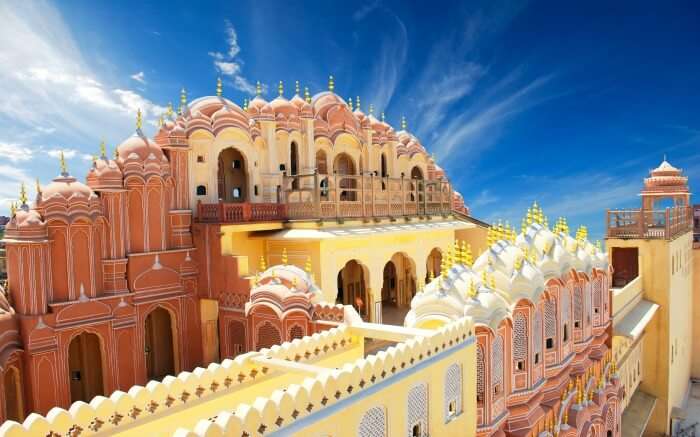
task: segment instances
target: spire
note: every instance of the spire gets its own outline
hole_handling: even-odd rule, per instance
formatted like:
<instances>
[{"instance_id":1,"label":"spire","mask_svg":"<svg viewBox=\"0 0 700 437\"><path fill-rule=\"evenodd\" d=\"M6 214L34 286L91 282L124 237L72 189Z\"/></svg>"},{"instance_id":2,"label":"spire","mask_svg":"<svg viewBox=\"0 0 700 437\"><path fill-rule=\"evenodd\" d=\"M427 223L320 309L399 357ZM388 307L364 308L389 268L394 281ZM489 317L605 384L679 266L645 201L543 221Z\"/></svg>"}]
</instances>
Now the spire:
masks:
<instances>
[{"instance_id":1,"label":"spire","mask_svg":"<svg viewBox=\"0 0 700 437\"><path fill-rule=\"evenodd\" d=\"M158 122L158 127L160 128L162 127L164 123L164 119L163 115L160 115Z\"/></svg>"},{"instance_id":2,"label":"spire","mask_svg":"<svg viewBox=\"0 0 700 437\"><path fill-rule=\"evenodd\" d=\"M19 200L22 207L26 206L27 204L27 198L26 187L24 183L24 182L21 183Z\"/></svg>"},{"instance_id":3,"label":"spire","mask_svg":"<svg viewBox=\"0 0 700 437\"><path fill-rule=\"evenodd\" d=\"M262 272L266 270L267 268L264 255L261 255L260 257L259 264L259 268L260 272Z\"/></svg>"},{"instance_id":4,"label":"spire","mask_svg":"<svg viewBox=\"0 0 700 437\"><path fill-rule=\"evenodd\" d=\"M351 97L348 97L348 106L351 112L352 110L353 112L353 102Z\"/></svg>"},{"instance_id":5,"label":"spire","mask_svg":"<svg viewBox=\"0 0 700 437\"><path fill-rule=\"evenodd\" d=\"M357 110L359 111L361 110L360 97L358 96L356 96L356 105L355 105Z\"/></svg>"},{"instance_id":6,"label":"spire","mask_svg":"<svg viewBox=\"0 0 700 437\"><path fill-rule=\"evenodd\" d=\"M221 98L223 89L222 85L222 81L220 77L217 78L216 91L216 95Z\"/></svg>"},{"instance_id":7,"label":"spire","mask_svg":"<svg viewBox=\"0 0 700 437\"><path fill-rule=\"evenodd\" d=\"M37 196L42 194L41 187L40 182L38 178L36 178L36 190Z\"/></svg>"},{"instance_id":8,"label":"spire","mask_svg":"<svg viewBox=\"0 0 700 437\"><path fill-rule=\"evenodd\" d=\"M248 109L248 100L246 97L243 102L243 110L247 111Z\"/></svg>"},{"instance_id":9,"label":"spire","mask_svg":"<svg viewBox=\"0 0 700 437\"><path fill-rule=\"evenodd\" d=\"M107 160L106 151L106 147L105 142L103 139L100 144L100 158Z\"/></svg>"},{"instance_id":10,"label":"spire","mask_svg":"<svg viewBox=\"0 0 700 437\"><path fill-rule=\"evenodd\" d=\"M305 263L305 269L304 269L307 274L311 274L312 270L312 265L311 258L309 255Z\"/></svg>"},{"instance_id":11,"label":"spire","mask_svg":"<svg viewBox=\"0 0 700 437\"><path fill-rule=\"evenodd\" d=\"M373 115L374 109L373 104L370 104L369 107L369 114L372 115Z\"/></svg>"},{"instance_id":12,"label":"spire","mask_svg":"<svg viewBox=\"0 0 700 437\"><path fill-rule=\"evenodd\" d=\"M10 213L11 217L16 215L16 206L15 202L12 202L10 205Z\"/></svg>"},{"instance_id":13,"label":"spire","mask_svg":"<svg viewBox=\"0 0 700 437\"><path fill-rule=\"evenodd\" d=\"M288 261L288 259L286 247L284 248L283 248L281 256L281 261L283 265L287 265Z\"/></svg>"},{"instance_id":14,"label":"spire","mask_svg":"<svg viewBox=\"0 0 700 437\"><path fill-rule=\"evenodd\" d=\"M304 97L307 103L311 104L311 98L308 87L305 87L304 90Z\"/></svg>"},{"instance_id":15,"label":"spire","mask_svg":"<svg viewBox=\"0 0 700 437\"><path fill-rule=\"evenodd\" d=\"M384 122L385 122L385 114L383 111L381 114L381 121Z\"/></svg>"},{"instance_id":16,"label":"spire","mask_svg":"<svg viewBox=\"0 0 700 437\"><path fill-rule=\"evenodd\" d=\"M300 96L300 84L298 80L296 80L295 83L295 94Z\"/></svg>"},{"instance_id":17,"label":"spire","mask_svg":"<svg viewBox=\"0 0 700 437\"><path fill-rule=\"evenodd\" d=\"M255 91L256 97L260 97L262 93L261 83L258 80L256 83L256 93Z\"/></svg>"},{"instance_id":18,"label":"spire","mask_svg":"<svg viewBox=\"0 0 700 437\"><path fill-rule=\"evenodd\" d=\"M284 91L283 81L280 80L278 86L278 92L280 97L283 97Z\"/></svg>"},{"instance_id":19,"label":"spire","mask_svg":"<svg viewBox=\"0 0 700 437\"><path fill-rule=\"evenodd\" d=\"M402 116L401 123L401 129L405 131L407 130L407 124L405 116Z\"/></svg>"},{"instance_id":20,"label":"spire","mask_svg":"<svg viewBox=\"0 0 700 437\"><path fill-rule=\"evenodd\" d=\"M181 90L180 98L180 102L179 113L181 116L184 112L185 108L187 104L187 93L184 87Z\"/></svg>"},{"instance_id":21,"label":"spire","mask_svg":"<svg viewBox=\"0 0 700 437\"><path fill-rule=\"evenodd\" d=\"M143 123L142 117L142 113L140 107L137 111L136 126L136 130L139 131L142 129L142 121Z\"/></svg>"},{"instance_id":22,"label":"spire","mask_svg":"<svg viewBox=\"0 0 700 437\"><path fill-rule=\"evenodd\" d=\"M329 78L328 85L328 89L330 92L334 92L335 86L333 75L330 75Z\"/></svg>"},{"instance_id":23,"label":"spire","mask_svg":"<svg viewBox=\"0 0 700 437\"><path fill-rule=\"evenodd\" d=\"M172 102L168 102L168 104L166 112L166 116L171 119L173 118L173 114L174 114Z\"/></svg>"},{"instance_id":24,"label":"spire","mask_svg":"<svg viewBox=\"0 0 700 437\"><path fill-rule=\"evenodd\" d=\"M68 172L67 168L63 151L60 151L59 158L61 176L68 176Z\"/></svg>"}]
</instances>

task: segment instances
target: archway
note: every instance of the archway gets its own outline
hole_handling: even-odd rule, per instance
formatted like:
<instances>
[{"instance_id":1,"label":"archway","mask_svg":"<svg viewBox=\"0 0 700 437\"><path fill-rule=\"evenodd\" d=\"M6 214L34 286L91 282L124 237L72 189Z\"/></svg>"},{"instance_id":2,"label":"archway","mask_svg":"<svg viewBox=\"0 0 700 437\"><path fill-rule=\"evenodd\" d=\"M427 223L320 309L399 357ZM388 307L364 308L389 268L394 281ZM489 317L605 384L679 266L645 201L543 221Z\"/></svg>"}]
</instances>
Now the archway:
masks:
<instances>
[{"instance_id":1,"label":"archway","mask_svg":"<svg viewBox=\"0 0 700 437\"><path fill-rule=\"evenodd\" d=\"M442 260L442 256L441 251L437 248L433 248L428 257L426 261L426 271L425 284L429 283L430 277L437 277L440 272L440 265Z\"/></svg>"},{"instance_id":2,"label":"archway","mask_svg":"<svg viewBox=\"0 0 700 437\"><path fill-rule=\"evenodd\" d=\"M24 420L24 411L21 380L19 370L15 366L10 366L6 371L3 378L5 403L5 420L13 420L20 423Z\"/></svg>"},{"instance_id":3,"label":"archway","mask_svg":"<svg viewBox=\"0 0 700 437\"><path fill-rule=\"evenodd\" d=\"M383 270L382 301L382 323L398 325L403 325L404 318L410 307L411 300L415 294L416 288L415 267L413 262L409 257L402 253L395 253L385 265Z\"/></svg>"},{"instance_id":4,"label":"archway","mask_svg":"<svg viewBox=\"0 0 700 437\"><path fill-rule=\"evenodd\" d=\"M419 166L414 166L411 171L410 175L411 181L411 190L410 201L415 201L416 200L414 192L418 192L418 201L422 203L423 201L423 193L424 189L423 184L423 179L424 179L422 171Z\"/></svg>"},{"instance_id":5,"label":"archway","mask_svg":"<svg viewBox=\"0 0 700 437\"><path fill-rule=\"evenodd\" d=\"M338 182L339 196L339 201L352 201L356 200L356 193L354 190L356 187L356 180L351 177L341 177L347 175L356 175L355 165L351 157L345 153L341 153L335 158L334 167L334 171L338 176Z\"/></svg>"},{"instance_id":6,"label":"archway","mask_svg":"<svg viewBox=\"0 0 700 437\"><path fill-rule=\"evenodd\" d=\"M245 160L241 152L234 148L230 147L221 151L218 158L218 196L221 201L228 202L245 202L247 198L247 182L246 165Z\"/></svg>"},{"instance_id":7,"label":"archway","mask_svg":"<svg viewBox=\"0 0 700 437\"><path fill-rule=\"evenodd\" d=\"M298 162L299 158L298 149L296 142L292 142L290 148L290 176L298 176ZM292 182L292 189L298 189L299 185L298 178L294 178Z\"/></svg>"},{"instance_id":8,"label":"archway","mask_svg":"<svg viewBox=\"0 0 700 437\"><path fill-rule=\"evenodd\" d=\"M158 307L147 316L145 322L145 352L146 358L147 376L149 380L159 380L168 375L173 375L175 372L175 366L172 319L169 311L162 307Z\"/></svg>"},{"instance_id":9,"label":"archway","mask_svg":"<svg viewBox=\"0 0 700 437\"><path fill-rule=\"evenodd\" d=\"M355 260L349 260L339 272L337 278L337 285L338 293L335 302L346 305L352 305L364 319L369 317L369 307L371 303L368 298L367 291L368 277L364 267Z\"/></svg>"},{"instance_id":10,"label":"archway","mask_svg":"<svg viewBox=\"0 0 700 437\"><path fill-rule=\"evenodd\" d=\"M246 327L244 322L236 320L232 320L229 324L229 339L231 346L231 356L235 357L238 355L246 352Z\"/></svg>"},{"instance_id":11,"label":"archway","mask_svg":"<svg viewBox=\"0 0 700 437\"><path fill-rule=\"evenodd\" d=\"M71 402L82 401L88 402L97 395L104 395L102 368L102 359L100 347L100 339L96 334L83 332L72 339L69 345L68 355L70 387L71 395Z\"/></svg>"}]
</instances>

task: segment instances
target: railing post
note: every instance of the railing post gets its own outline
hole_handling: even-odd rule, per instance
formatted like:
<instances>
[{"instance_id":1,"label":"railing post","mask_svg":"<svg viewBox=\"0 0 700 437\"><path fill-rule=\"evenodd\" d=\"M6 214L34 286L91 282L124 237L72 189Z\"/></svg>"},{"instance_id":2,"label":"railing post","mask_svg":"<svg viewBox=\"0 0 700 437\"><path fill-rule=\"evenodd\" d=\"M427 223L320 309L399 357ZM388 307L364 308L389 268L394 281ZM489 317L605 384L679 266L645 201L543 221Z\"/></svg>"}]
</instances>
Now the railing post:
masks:
<instances>
[{"instance_id":1,"label":"railing post","mask_svg":"<svg viewBox=\"0 0 700 437\"><path fill-rule=\"evenodd\" d=\"M362 217L366 219L365 204L365 200L364 175L361 171L360 174L360 195L361 207Z\"/></svg>"},{"instance_id":2,"label":"railing post","mask_svg":"<svg viewBox=\"0 0 700 437\"><path fill-rule=\"evenodd\" d=\"M391 184L388 176L386 177L387 197L387 204L388 202L387 208L387 212L389 217L393 217L392 205Z\"/></svg>"},{"instance_id":3,"label":"railing post","mask_svg":"<svg viewBox=\"0 0 700 437\"><path fill-rule=\"evenodd\" d=\"M665 212L665 237L666 239L670 239L670 208L666 207Z\"/></svg>"},{"instance_id":4,"label":"railing post","mask_svg":"<svg viewBox=\"0 0 700 437\"><path fill-rule=\"evenodd\" d=\"M422 215L427 215L427 198L428 196L427 183L424 183L422 189L423 187L423 208Z\"/></svg>"},{"instance_id":5,"label":"railing post","mask_svg":"<svg viewBox=\"0 0 700 437\"><path fill-rule=\"evenodd\" d=\"M338 177L337 172L334 172L334 176L335 198L335 209L336 219L340 218L339 217L339 200L340 192L338 182Z\"/></svg>"},{"instance_id":6,"label":"railing post","mask_svg":"<svg viewBox=\"0 0 700 437\"><path fill-rule=\"evenodd\" d=\"M405 218L406 214L406 209L405 188L405 184L404 175L402 172L401 177L401 188L402 210L402 214Z\"/></svg>"},{"instance_id":7,"label":"railing post","mask_svg":"<svg viewBox=\"0 0 700 437\"><path fill-rule=\"evenodd\" d=\"M371 195L371 213L372 217L376 217L375 200L375 186L374 182L375 178L375 175L371 173L370 175Z\"/></svg>"},{"instance_id":8,"label":"railing post","mask_svg":"<svg viewBox=\"0 0 700 437\"><path fill-rule=\"evenodd\" d=\"M313 202L314 210L314 214L317 218L321 219L320 198L320 185L318 171L317 167L314 171L314 192L313 190L314 195Z\"/></svg>"},{"instance_id":9,"label":"railing post","mask_svg":"<svg viewBox=\"0 0 700 437\"><path fill-rule=\"evenodd\" d=\"M415 185L415 206L416 210L415 214L419 216L420 201L420 197L419 192L420 194L420 188L423 183L423 179L417 179Z\"/></svg>"},{"instance_id":10,"label":"railing post","mask_svg":"<svg viewBox=\"0 0 700 437\"><path fill-rule=\"evenodd\" d=\"M645 218L645 213L644 209L640 209L638 213L639 215L638 219L639 233L639 234L642 239L645 235L645 226L646 221Z\"/></svg>"}]
</instances>

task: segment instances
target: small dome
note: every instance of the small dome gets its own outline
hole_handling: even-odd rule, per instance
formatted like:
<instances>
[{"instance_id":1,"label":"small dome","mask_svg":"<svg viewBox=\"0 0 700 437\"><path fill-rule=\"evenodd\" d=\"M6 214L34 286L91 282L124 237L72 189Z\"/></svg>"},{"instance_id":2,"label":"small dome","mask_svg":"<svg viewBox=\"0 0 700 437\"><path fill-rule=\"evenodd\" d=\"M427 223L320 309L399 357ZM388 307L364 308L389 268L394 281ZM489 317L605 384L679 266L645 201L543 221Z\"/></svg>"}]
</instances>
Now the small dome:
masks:
<instances>
[{"instance_id":1,"label":"small dome","mask_svg":"<svg viewBox=\"0 0 700 437\"><path fill-rule=\"evenodd\" d=\"M44 221L38 211L29 208L28 205L24 205L16 211L14 215L7 224L5 228L5 236L8 238L38 238L47 236L47 230Z\"/></svg>"},{"instance_id":2,"label":"small dome","mask_svg":"<svg viewBox=\"0 0 700 437\"><path fill-rule=\"evenodd\" d=\"M246 305L246 315L254 308L261 304L271 308L281 317L288 311L295 309L311 312L313 305L322 302L322 291L314 284L310 275L298 267L291 265L278 265L267 268L257 279L257 283L250 291L250 301Z\"/></svg>"},{"instance_id":3,"label":"small dome","mask_svg":"<svg viewBox=\"0 0 700 437\"><path fill-rule=\"evenodd\" d=\"M65 174L56 178L49 184L42 189L41 196L41 202L47 202L54 198L61 198L65 200L69 200L78 197L89 199L95 197L95 195L91 188L80 182L75 177Z\"/></svg>"},{"instance_id":4,"label":"small dome","mask_svg":"<svg viewBox=\"0 0 700 437\"><path fill-rule=\"evenodd\" d=\"M313 96L312 101L312 105L314 114L325 113L324 109L338 104L347 105L345 101L339 96L332 92L328 91L324 91Z\"/></svg>"},{"instance_id":5,"label":"small dome","mask_svg":"<svg viewBox=\"0 0 700 437\"><path fill-rule=\"evenodd\" d=\"M264 118L270 118L270 119L274 117L274 112L270 104L260 97L261 96L257 96L253 99L252 99L248 105L248 112L251 116L255 117Z\"/></svg>"},{"instance_id":6,"label":"small dome","mask_svg":"<svg viewBox=\"0 0 700 437\"><path fill-rule=\"evenodd\" d=\"M217 96L205 96L194 100L188 104L189 112L192 114L201 113L207 117L211 117L218 110L225 106L235 106L235 103L223 97Z\"/></svg>"},{"instance_id":7,"label":"small dome","mask_svg":"<svg viewBox=\"0 0 700 437\"><path fill-rule=\"evenodd\" d=\"M304 99L297 94L289 101L297 110L301 117L310 118L313 116L313 110L311 105Z\"/></svg>"},{"instance_id":8,"label":"small dome","mask_svg":"<svg viewBox=\"0 0 700 437\"><path fill-rule=\"evenodd\" d=\"M278 96L277 98L273 99L270 103L270 105L275 114L279 114L279 113L283 114L287 116L293 114L298 114L298 109L288 100L282 96Z\"/></svg>"},{"instance_id":9,"label":"small dome","mask_svg":"<svg viewBox=\"0 0 700 437\"><path fill-rule=\"evenodd\" d=\"M121 162L134 160L145 161L151 158L152 154L159 161L163 160L164 156L162 149L154 142L149 140L139 129L135 134L123 141L117 148L119 160Z\"/></svg>"}]
</instances>

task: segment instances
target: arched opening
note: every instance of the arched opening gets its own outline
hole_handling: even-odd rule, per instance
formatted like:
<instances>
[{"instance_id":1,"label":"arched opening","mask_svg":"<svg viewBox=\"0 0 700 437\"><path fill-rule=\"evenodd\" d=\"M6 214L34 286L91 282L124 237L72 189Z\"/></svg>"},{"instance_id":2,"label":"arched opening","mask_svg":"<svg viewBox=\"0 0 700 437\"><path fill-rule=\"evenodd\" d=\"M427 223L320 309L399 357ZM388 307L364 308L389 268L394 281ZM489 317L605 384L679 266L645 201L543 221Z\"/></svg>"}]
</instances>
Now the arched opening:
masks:
<instances>
[{"instance_id":1,"label":"arched opening","mask_svg":"<svg viewBox=\"0 0 700 437\"><path fill-rule=\"evenodd\" d=\"M10 366L6 371L4 375L5 418L7 420L13 420L20 423L24 420L24 411L21 380L19 371L15 366Z\"/></svg>"},{"instance_id":2,"label":"arched opening","mask_svg":"<svg viewBox=\"0 0 700 437\"><path fill-rule=\"evenodd\" d=\"M369 306L372 303L368 301L367 288L368 279L364 267L354 260L350 260L345 265L338 273L337 280L338 293L335 302L346 305L352 305L362 317L367 318L369 314Z\"/></svg>"},{"instance_id":3,"label":"arched opening","mask_svg":"<svg viewBox=\"0 0 700 437\"><path fill-rule=\"evenodd\" d=\"M265 321L258 326L257 333L256 349L260 350L264 348L270 348L275 345L278 345L282 343L280 331L278 327L274 325L269 321Z\"/></svg>"},{"instance_id":4,"label":"arched opening","mask_svg":"<svg viewBox=\"0 0 700 437\"><path fill-rule=\"evenodd\" d=\"M218 159L218 192L219 200L225 202L245 202L247 198L247 183L246 164L243 155L236 149L231 147L220 151Z\"/></svg>"},{"instance_id":5,"label":"arched opening","mask_svg":"<svg viewBox=\"0 0 700 437\"><path fill-rule=\"evenodd\" d=\"M290 148L290 176L298 176L298 162L299 158L298 153L298 147L296 142L292 142ZM297 178L294 178L292 184L292 189L299 189L299 182Z\"/></svg>"},{"instance_id":6,"label":"arched opening","mask_svg":"<svg viewBox=\"0 0 700 437\"><path fill-rule=\"evenodd\" d=\"M318 150L316 153L316 168L318 173L323 175L328 174L327 165L326 153L322 150Z\"/></svg>"},{"instance_id":7,"label":"arched opening","mask_svg":"<svg viewBox=\"0 0 700 437\"><path fill-rule=\"evenodd\" d=\"M426 271L425 284L429 283L431 277L433 278L438 276L440 272L440 266L442 259L442 254L438 248L433 248L428 257L426 261Z\"/></svg>"},{"instance_id":8,"label":"arched opening","mask_svg":"<svg viewBox=\"0 0 700 437\"><path fill-rule=\"evenodd\" d=\"M335 159L334 166L334 171L338 176L337 181L338 179L339 199L341 201L352 201L356 200L356 193L354 190L357 184L355 179L351 177L341 177L343 176L356 174L354 162L350 156L344 153L340 153Z\"/></svg>"},{"instance_id":9,"label":"arched opening","mask_svg":"<svg viewBox=\"0 0 700 437\"><path fill-rule=\"evenodd\" d=\"M100 339L96 334L84 332L71 339L68 352L70 388L71 394L71 402L82 401L88 402L97 395L104 395L102 368L102 359L100 347Z\"/></svg>"},{"instance_id":10,"label":"arched opening","mask_svg":"<svg viewBox=\"0 0 700 437\"><path fill-rule=\"evenodd\" d=\"M423 173L420 167L414 166L411 171L410 175L411 181L411 190L412 192L410 198L411 201L415 201L416 198L414 193L418 192L418 201L423 203L423 193L424 189L423 184Z\"/></svg>"},{"instance_id":11,"label":"arched opening","mask_svg":"<svg viewBox=\"0 0 700 437\"><path fill-rule=\"evenodd\" d=\"M412 260L402 253L396 253L392 257L385 265L383 270L382 301L382 323L397 325L403 325L405 316L409 309L411 300L414 295L416 290L415 271Z\"/></svg>"},{"instance_id":12,"label":"arched opening","mask_svg":"<svg viewBox=\"0 0 700 437\"><path fill-rule=\"evenodd\" d=\"M147 316L145 322L145 351L147 370L147 376L149 380L159 380L168 375L173 375L175 372L174 344L173 343L173 321L168 310L159 306Z\"/></svg>"},{"instance_id":13,"label":"arched opening","mask_svg":"<svg viewBox=\"0 0 700 437\"><path fill-rule=\"evenodd\" d=\"M229 339L231 346L231 356L234 357L238 355L246 352L246 331L245 324L240 321L234 320L229 323Z\"/></svg>"},{"instance_id":14,"label":"arched opening","mask_svg":"<svg viewBox=\"0 0 700 437\"><path fill-rule=\"evenodd\" d=\"M382 190L386 190L386 184L384 180L383 179L384 178L388 177L387 165L387 161L386 154L382 153L381 155L380 172L380 177L381 175L382 180L381 184Z\"/></svg>"}]
</instances>

